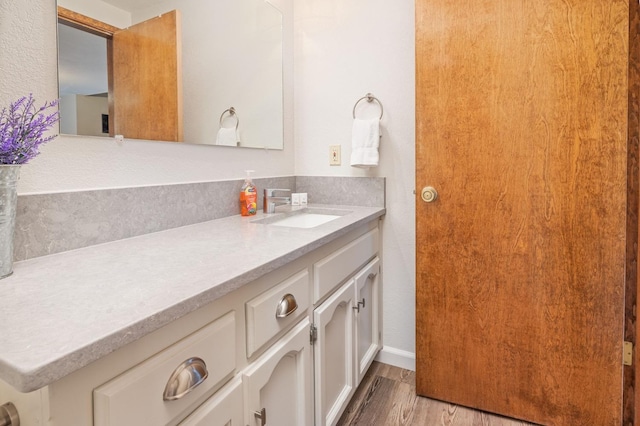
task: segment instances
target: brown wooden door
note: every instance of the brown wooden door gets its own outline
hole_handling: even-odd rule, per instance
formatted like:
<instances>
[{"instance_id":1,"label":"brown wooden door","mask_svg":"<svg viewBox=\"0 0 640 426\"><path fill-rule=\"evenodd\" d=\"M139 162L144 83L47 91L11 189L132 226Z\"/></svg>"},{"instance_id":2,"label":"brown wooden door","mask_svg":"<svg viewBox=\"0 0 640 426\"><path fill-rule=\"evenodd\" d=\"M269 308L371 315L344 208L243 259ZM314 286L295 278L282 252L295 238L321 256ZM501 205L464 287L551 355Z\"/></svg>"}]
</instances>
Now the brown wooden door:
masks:
<instances>
[{"instance_id":1,"label":"brown wooden door","mask_svg":"<svg viewBox=\"0 0 640 426\"><path fill-rule=\"evenodd\" d=\"M416 119L417 257L416 310L417 394L539 423L553 425L621 425L622 395L622 355L624 302L627 126L628 2L617 0L483 0L462 4L457 0L416 0ZM432 185L440 192L436 202L426 203L419 198L422 187Z\"/></svg>"},{"instance_id":2,"label":"brown wooden door","mask_svg":"<svg viewBox=\"0 0 640 426\"><path fill-rule=\"evenodd\" d=\"M114 133L123 135L127 138L170 141L183 141L182 109L181 49L179 16L177 11L173 11L143 22L124 30L116 32L113 36L113 76L112 87L113 99Z\"/></svg>"}]
</instances>

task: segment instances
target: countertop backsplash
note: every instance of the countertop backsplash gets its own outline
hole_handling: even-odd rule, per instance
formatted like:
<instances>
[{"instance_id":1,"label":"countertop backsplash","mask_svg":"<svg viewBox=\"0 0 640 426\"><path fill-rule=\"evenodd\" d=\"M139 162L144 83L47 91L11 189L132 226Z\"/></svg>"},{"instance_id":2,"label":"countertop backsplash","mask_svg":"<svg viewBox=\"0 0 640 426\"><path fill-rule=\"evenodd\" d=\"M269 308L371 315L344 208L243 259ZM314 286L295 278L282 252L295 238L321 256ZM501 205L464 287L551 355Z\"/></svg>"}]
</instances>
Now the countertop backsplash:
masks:
<instances>
[{"instance_id":1,"label":"countertop backsplash","mask_svg":"<svg viewBox=\"0 0 640 426\"><path fill-rule=\"evenodd\" d=\"M319 204L354 205L366 207L385 207L385 178L359 177L328 177L306 176L296 176L296 192L305 192L309 194L309 202Z\"/></svg>"},{"instance_id":2,"label":"countertop backsplash","mask_svg":"<svg viewBox=\"0 0 640 426\"><path fill-rule=\"evenodd\" d=\"M14 243L14 260L19 261L80 248L239 214L238 196L243 180L236 180L99 190L31 195L22 195L18 197ZM267 188L289 188L296 192L308 192L309 203L351 205L370 207L385 207L385 178L367 177L333 177L287 176L289 177L254 178L259 193L258 206L262 206L262 189Z\"/></svg>"}]
</instances>

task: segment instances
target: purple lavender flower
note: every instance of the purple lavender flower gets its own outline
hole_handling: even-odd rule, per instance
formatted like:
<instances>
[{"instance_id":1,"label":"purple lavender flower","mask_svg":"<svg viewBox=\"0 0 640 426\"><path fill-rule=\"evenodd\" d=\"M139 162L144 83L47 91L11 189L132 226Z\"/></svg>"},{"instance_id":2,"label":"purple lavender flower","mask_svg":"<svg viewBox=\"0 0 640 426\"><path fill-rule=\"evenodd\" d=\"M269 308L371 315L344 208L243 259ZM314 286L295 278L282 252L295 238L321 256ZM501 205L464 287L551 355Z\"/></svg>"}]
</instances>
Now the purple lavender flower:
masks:
<instances>
[{"instance_id":1,"label":"purple lavender flower","mask_svg":"<svg viewBox=\"0 0 640 426\"><path fill-rule=\"evenodd\" d=\"M44 113L46 109L58 106L58 100L51 101L38 108L34 106L35 101L31 93L28 98L24 96L11 104L9 108L3 108L0 112L0 164L24 164L39 154L39 146L55 138L57 134L45 137L44 133L60 120L58 110L48 115Z\"/></svg>"}]
</instances>

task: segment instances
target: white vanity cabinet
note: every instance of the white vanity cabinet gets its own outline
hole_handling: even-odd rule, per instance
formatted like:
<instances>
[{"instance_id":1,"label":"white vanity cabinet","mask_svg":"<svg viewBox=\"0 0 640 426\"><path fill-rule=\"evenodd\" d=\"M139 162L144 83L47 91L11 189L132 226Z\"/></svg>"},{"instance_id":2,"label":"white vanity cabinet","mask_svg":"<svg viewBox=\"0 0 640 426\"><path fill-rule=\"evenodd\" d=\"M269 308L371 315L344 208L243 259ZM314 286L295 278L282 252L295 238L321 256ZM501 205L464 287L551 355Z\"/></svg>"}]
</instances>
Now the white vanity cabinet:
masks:
<instances>
[{"instance_id":1,"label":"white vanity cabinet","mask_svg":"<svg viewBox=\"0 0 640 426\"><path fill-rule=\"evenodd\" d=\"M377 221L370 221L182 317L39 390L24 395L0 381L0 402L13 401L18 408L22 426L230 426L291 426L332 425L336 423L380 347L379 332L379 234Z\"/></svg>"},{"instance_id":2,"label":"white vanity cabinet","mask_svg":"<svg viewBox=\"0 0 640 426\"><path fill-rule=\"evenodd\" d=\"M246 331L247 357L251 357L277 334L289 328L303 317L308 315L310 278L307 267L283 282L253 298L245 304L246 320L247 324Z\"/></svg>"},{"instance_id":3,"label":"white vanity cabinet","mask_svg":"<svg viewBox=\"0 0 640 426\"><path fill-rule=\"evenodd\" d=\"M286 426L313 425L313 418L312 377L311 379L312 364L311 349L309 335L310 324L307 317L301 323L269 349L266 353L251 365L243 374L243 381L245 401L245 424L253 426L275 425Z\"/></svg>"},{"instance_id":4,"label":"white vanity cabinet","mask_svg":"<svg viewBox=\"0 0 640 426\"><path fill-rule=\"evenodd\" d=\"M94 426L138 426L144 424L164 425L169 424L182 413L201 400L201 396L223 383L233 375L236 365L235 346L235 312L229 312L202 329L94 390ZM225 343L219 346L219 342Z\"/></svg>"},{"instance_id":5,"label":"white vanity cabinet","mask_svg":"<svg viewBox=\"0 0 640 426\"><path fill-rule=\"evenodd\" d=\"M239 377L233 380L213 396L182 422L178 426L244 426L244 420L242 381Z\"/></svg>"},{"instance_id":6,"label":"white vanity cabinet","mask_svg":"<svg viewBox=\"0 0 640 426\"><path fill-rule=\"evenodd\" d=\"M380 259L376 257L354 277L357 304L355 325L356 327L356 338L354 360L355 358L355 365L356 383L360 383L381 347L380 338L380 291L379 287L380 279Z\"/></svg>"},{"instance_id":7,"label":"white vanity cabinet","mask_svg":"<svg viewBox=\"0 0 640 426\"><path fill-rule=\"evenodd\" d=\"M348 281L314 310L314 319L317 336L317 341L314 348L315 370L315 388L316 426L335 425L340 417L378 352L380 348L379 315L379 260L377 257Z\"/></svg>"},{"instance_id":8,"label":"white vanity cabinet","mask_svg":"<svg viewBox=\"0 0 640 426\"><path fill-rule=\"evenodd\" d=\"M314 349L315 426L335 425L340 417L375 356L380 348L379 321L379 258L375 257L378 251L378 230L374 229L316 263L314 267L316 293L315 298L320 301L313 313L316 337ZM333 285L344 282L337 290L333 290ZM362 269L358 269L372 258Z\"/></svg>"},{"instance_id":9,"label":"white vanity cabinet","mask_svg":"<svg viewBox=\"0 0 640 426\"><path fill-rule=\"evenodd\" d=\"M313 409L311 367L311 351L309 337L309 322L306 318L272 347L246 370L243 374L213 396L181 423L180 426L212 426L265 425L294 426L313 424Z\"/></svg>"},{"instance_id":10,"label":"white vanity cabinet","mask_svg":"<svg viewBox=\"0 0 640 426\"><path fill-rule=\"evenodd\" d=\"M341 287L314 311L314 319L317 336L314 349L315 365L315 388L316 426L331 425L335 424L346 407L356 387L354 371L354 355L355 333L353 309L355 305L355 283L353 279Z\"/></svg>"}]
</instances>

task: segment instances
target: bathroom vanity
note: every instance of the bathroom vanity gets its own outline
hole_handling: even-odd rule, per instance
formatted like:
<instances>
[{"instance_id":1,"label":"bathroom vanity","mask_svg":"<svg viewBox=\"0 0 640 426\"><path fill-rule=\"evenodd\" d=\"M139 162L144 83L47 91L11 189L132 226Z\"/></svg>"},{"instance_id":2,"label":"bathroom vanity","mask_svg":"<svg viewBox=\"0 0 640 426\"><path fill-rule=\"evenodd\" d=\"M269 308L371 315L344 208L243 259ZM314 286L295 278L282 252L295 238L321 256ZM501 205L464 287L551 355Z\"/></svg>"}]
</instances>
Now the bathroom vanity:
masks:
<instances>
[{"instance_id":1,"label":"bathroom vanity","mask_svg":"<svg viewBox=\"0 0 640 426\"><path fill-rule=\"evenodd\" d=\"M22 426L257 425L335 425L381 345L379 303L381 289L379 220L385 208L323 206L338 213L332 221L307 228L278 225L278 218L291 215L289 207L274 215L245 218L234 216L15 263L14 275L0 282L0 299L12 301L0 311L3 332L0 336L0 404L11 400L19 411Z\"/></svg>"}]
</instances>

